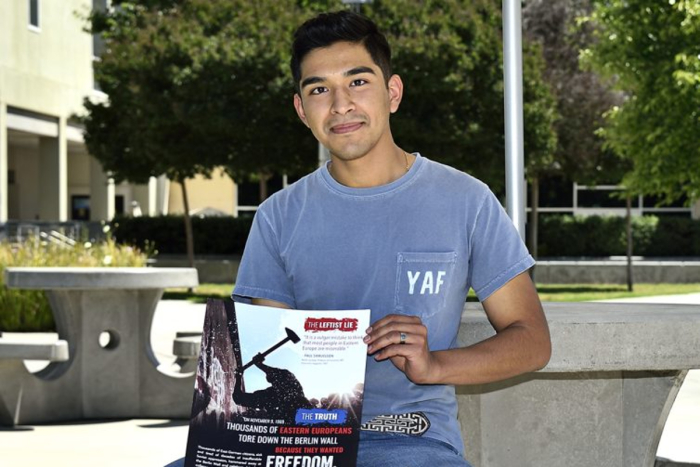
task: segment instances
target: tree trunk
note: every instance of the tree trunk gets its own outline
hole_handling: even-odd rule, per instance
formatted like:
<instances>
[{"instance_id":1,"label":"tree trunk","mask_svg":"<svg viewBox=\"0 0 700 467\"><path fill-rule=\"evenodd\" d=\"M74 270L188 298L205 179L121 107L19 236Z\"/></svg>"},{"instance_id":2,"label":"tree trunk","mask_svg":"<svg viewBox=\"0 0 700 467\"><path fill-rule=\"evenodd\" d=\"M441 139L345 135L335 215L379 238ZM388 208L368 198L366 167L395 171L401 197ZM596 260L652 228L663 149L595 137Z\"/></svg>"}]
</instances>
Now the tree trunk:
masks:
<instances>
[{"instance_id":1,"label":"tree trunk","mask_svg":"<svg viewBox=\"0 0 700 467\"><path fill-rule=\"evenodd\" d=\"M184 178L179 181L181 186L184 208L184 221L185 225L186 241L188 264L190 268L194 268L194 256L193 233L192 225L191 221L188 197L186 187L185 180ZM191 287L189 290L192 291Z\"/></svg>"},{"instance_id":2,"label":"tree trunk","mask_svg":"<svg viewBox=\"0 0 700 467\"><path fill-rule=\"evenodd\" d=\"M632 198L628 195L626 199L626 221L627 259L627 288L629 292L633 292L633 264L632 260L633 250L632 227L631 207L632 203Z\"/></svg>"},{"instance_id":3,"label":"tree trunk","mask_svg":"<svg viewBox=\"0 0 700 467\"><path fill-rule=\"evenodd\" d=\"M259 175L259 188L260 204L267 199L269 195L268 192L268 187L267 182L271 177L269 174L260 172Z\"/></svg>"},{"instance_id":4,"label":"tree trunk","mask_svg":"<svg viewBox=\"0 0 700 467\"><path fill-rule=\"evenodd\" d=\"M529 223L529 243L528 247L531 254L536 261L538 257L538 222L539 214L538 210L539 202L539 177L534 177L531 182L531 207ZM530 271L530 275L533 281L535 281L535 271L536 265Z\"/></svg>"}]
</instances>

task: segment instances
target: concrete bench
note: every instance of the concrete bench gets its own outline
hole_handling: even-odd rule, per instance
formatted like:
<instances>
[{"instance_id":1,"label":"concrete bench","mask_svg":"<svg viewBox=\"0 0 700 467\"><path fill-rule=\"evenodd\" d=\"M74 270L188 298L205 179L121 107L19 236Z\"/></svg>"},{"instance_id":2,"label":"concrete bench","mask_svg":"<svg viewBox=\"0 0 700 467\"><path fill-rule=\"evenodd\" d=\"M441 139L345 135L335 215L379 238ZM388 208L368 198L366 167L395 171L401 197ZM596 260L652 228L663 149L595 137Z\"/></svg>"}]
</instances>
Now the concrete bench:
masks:
<instances>
[{"instance_id":1,"label":"concrete bench","mask_svg":"<svg viewBox=\"0 0 700 467\"><path fill-rule=\"evenodd\" d=\"M700 368L700 307L693 305L678 305L611 303L544 303L552 338L552 359L543 370L494 384L456 387L459 413L468 459L477 467L530 466L560 466L653 467L656 462L656 451L669 412L688 370ZM479 305L467 304L459 333L460 345L470 345L492 336L495 332Z\"/></svg>"},{"instance_id":2,"label":"concrete bench","mask_svg":"<svg viewBox=\"0 0 700 467\"><path fill-rule=\"evenodd\" d=\"M42 342L30 340L25 341L20 337L14 337L10 339L4 337L0 338L0 373L2 380L0 386L0 425L11 426L19 423L19 412L16 407L21 403L22 394L25 387L24 383L29 378L49 381L57 375L56 370L58 366L62 365L69 360L69 350L68 341L60 340L52 342ZM33 375L29 375L24 360L39 360L51 362L49 366Z\"/></svg>"},{"instance_id":3,"label":"concrete bench","mask_svg":"<svg viewBox=\"0 0 700 467\"><path fill-rule=\"evenodd\" d=\"M19 342L11 341L7 342L0 337L0 359L29 360L44 360L54 362L63 362L69 360L68 343L64 340L49 343L31 342Z\"/></svg>"},{"instance_id":4,"label":"concrete bench","mask_svg":"<svg viewBox=\"0 0 700 467\"><path fill-rule=\"evenodd\" d=\"M179 366L179 371L183 373L188 373L196 371L197 365L197 360L199 356L201 345L201 332L177 332L173 344L172 352L176 356L175 365Z\"/></svg>"}]
</instances>

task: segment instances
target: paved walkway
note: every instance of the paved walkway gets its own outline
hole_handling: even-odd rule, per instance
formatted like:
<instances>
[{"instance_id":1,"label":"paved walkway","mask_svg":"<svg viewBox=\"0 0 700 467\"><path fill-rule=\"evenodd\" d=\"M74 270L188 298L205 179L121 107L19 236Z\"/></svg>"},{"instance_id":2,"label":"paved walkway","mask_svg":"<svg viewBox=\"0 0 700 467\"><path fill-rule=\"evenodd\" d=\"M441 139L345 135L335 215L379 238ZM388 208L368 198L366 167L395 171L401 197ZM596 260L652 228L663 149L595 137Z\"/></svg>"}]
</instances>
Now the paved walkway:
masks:
<instances>
[{"instance_id":1,"label":"paved walkway","mask_svg":"<svg viewBox=\"0 0 700 467\"><path fill-rule=\"evenodd\" d=\"M9 429L0 427L0 467L43 467L50 466L65 467L158 467L184 455L188 427L186 421L154 420L125 420L121 421L95 421L19 427ZM700 463L700 446L697 442L700 437L700 370L691 371L682 388L672 410L659 446L658 456L676 461L664 465L668 467L686 465L675 462ZM163 301L158 307L154 320L152 335L154 350L158 358L166 364L173 360L170 347L176 331L202 329L204 306L181 301ZM700 293L687 295L634 299L640 302L700 304Z\"/></svg>"}]
</instances>

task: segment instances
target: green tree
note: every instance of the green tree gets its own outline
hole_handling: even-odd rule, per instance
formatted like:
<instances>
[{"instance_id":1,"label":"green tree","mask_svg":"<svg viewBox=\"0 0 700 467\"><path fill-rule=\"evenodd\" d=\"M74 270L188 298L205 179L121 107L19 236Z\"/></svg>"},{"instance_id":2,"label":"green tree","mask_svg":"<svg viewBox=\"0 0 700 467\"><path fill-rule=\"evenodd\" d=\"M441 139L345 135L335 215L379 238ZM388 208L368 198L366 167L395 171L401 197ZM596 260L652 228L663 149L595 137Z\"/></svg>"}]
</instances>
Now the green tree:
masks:
<instances>
[{"instance_id":1,"label":"green tree","mask_svg":"<svg viewBox=\"0 0 700 467\"><path fill-rule=\"evenodd\" d=\"M268 0L253 2L238 0L149 0L140 2L121 2L114 11L92 15L91 28L105 37L107 49L96 69L97 79L109 99L105 102L87 102L86 137L88 148L116 178L139 182L162 173L179 182L197 173L208 174L215 166L223 166L234 178L283 171L297 173L309 170L315 161L316 145L310 134L296 119L290 100L293 89L288 69L291 32L301 21L321 11L341 9L338 0ZM403 76L407 91L401 110L393 117L392 128L399 144L466 171L488 182L495 191L503 191L505 168L502 53L502 24L500 2L489 0L466 2L455 0L378 0L362 10L388 34L394 53L395 71ZM554 139L552 124L557 116L548 89L541 78L540 48L527 44L524 56L525 129L526 159L530 175L550 163Z\"/></svg>"},{"instance_id":2,"label":"green tree","mask_svg":"<svg viewBox=\"0 0 700 467\"><path fill-rule=\"evenodd\" d=\"M423 151L430 157L465 171L487 182L494 191L503 193L505 183L505 161L502 14L500 1L482 0L467 2L455 0L438 0L419 2L408 0L377 1L365 11L388 35L393 47L395 69L403 78L407 91L400 111L393 117L392 128L397 141L405 147ZM526 39L523 43L523 97L525 165L528 182L537 190L540 176L551 168L557 140L554 125L558 117L556 105L549 87L543 79L544 63L540 45ZM537 209L531 213L531 232L537 232ZM530 246L532 254L537 255L536 244Z\"/></svg>"},{"instance_id":3,"label":"green tree","mask_svg":"<svg viewBox=\"0 0 700 467\"><path fill-rule=\"evenodd\" d=\"M407 91L401 109L393 118L392 128L398 142L408 148L423 151L431 157L472 174L485 181L497 192L502 192L505 184L505 160L502 34L501 2L491 0L478 0L470 2L455 0L437 0L418 2L407 0L376 1L363 10L385 30L393 47L395 71L403 77ZM523 56L524 70L525 158L530 173L551 158L555 135L552 126L556 113L548 90L541 78L541 51L525 42Z\"/></svg>"},{"instance_id":4,"label":"green tree","mask_svg":"<svg viewBox=\"0 0 700 467\"><path fill-rule=\"evenodd\" d=\"M393 71L400 75L405 85L405 95L399 111L392 116L392 131L398 144L411 151L419 150L431 158L451 165L484 180L497 192L502 192L505 184L505 160L502 31L501 1L477 0L467 2L459 0L375 0L370 4L362 5L362 13L372 19L387 36L392 48ZM549 88L542 78L541 48L525 41L523 58L524 78L525 157L529 173L550 164L556 139L553 124L557 117L556 110ZM300 0L310 16L319 12L343 8L338 0Z\"/></svg>"},{"instance_id":5,"label":"green tree","mask_svg":"<svg viewBox=\"0 0 700 467\"><path fill-rule=\"evenodd\" d=\"M588 19L594 25L596 41L582 56L593 69L610 78L626 94L626 100L608 113L604 137L614 151L633 162L632 170L624 177L623 182L631 194L649 194L658 196L668 202L686 197L686 203L700 198L700 43L700 3L696 0L672 0L661 2L650 0L602 0L596 2L594 10Z\"/></svg>"},{"instance_id":6,"label":"green tree","mask_svg":"<svg viewBox=\"0 0 700 467\"><path fill-rule=\"evenodd\" d=\"M193 257L192 234L185 180L197 174L209 175L214 168L222 166L233 179L240 180L254 174L264 179L274 172L301 173L309 171L315 163L314 139L298 121L291 105L291 78L288 71L290 39L294 26L300 22L301 12L291 0L261 0L254 2L234 0L149 0L137 2L117 1L114 10L92 13L89 29L105 38L105 50L96 66L96 79L108 98L103 102L85 101L87 114L84 118L87 149L117 181L145 182L150 176L165 175L183 186L188 252L191 262Z\"/></svg>"},{"instance_id":7,"label":"green tree","mask_svg":"<svg viewBox=\"0 0 700 467\"><path fill-rule=\"evenodd\" d=\"M552 163L536 172L537 177L531 182L531 204L532 208L529 234L530 250L536 254L538 241L536 209L539 204L539 180L555 177L568 181L593 185L601 183L619 183L628 166L611 150L606 148L598 130L604 124L603 114L621 101L621 94L612 90L611 86L590 70L581 69L579 62L579 52L593 42L593 29L591 24L577 25L577 18L590 14L592 9L592 0L559 0L555 2L543 0L527 0L523 10L523 22L524 34L528 39L541 45L545 64L542 75L554 94L559 120L554 123L557 136L557 145Z\"/></svg>"},{"instance_id":8,"label":"green tree","mask_svg":"<svg viewBox=\"0 0 700 467\"><path fill-rule=\"evenodd\" d=\"M541 45L546 65L542 76L550 86L555 96L557 109L561 118L554 124L558 138L552 175L563 176L572 181L589 184L608 183L618 183L626 171L625 163L612 151L604 147L604 140L597 130L604 125L603 114L622 101L622 94L616 91L595 72L580 68L579 57L581 51L592 44L594 31L591 23L577 24L578 18L591 14L594 0L560 0L553 2L542 0L528 0L523 10L523 24L525 36Z\"/></svg>"}]
</instances>

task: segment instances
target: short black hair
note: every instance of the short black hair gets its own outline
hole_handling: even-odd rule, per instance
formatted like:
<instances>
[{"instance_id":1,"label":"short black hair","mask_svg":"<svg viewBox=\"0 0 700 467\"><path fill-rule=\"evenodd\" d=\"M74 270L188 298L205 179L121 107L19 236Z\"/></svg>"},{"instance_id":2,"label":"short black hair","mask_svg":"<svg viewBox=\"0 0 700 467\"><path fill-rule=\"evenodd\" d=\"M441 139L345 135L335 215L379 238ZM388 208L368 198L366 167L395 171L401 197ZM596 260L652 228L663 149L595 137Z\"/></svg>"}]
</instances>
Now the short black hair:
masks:
<instances>
[{"instance_id":1,"label":"short black hair","mask_svg":"<svg viewBox=\"0 0 700 467\"><path fill-rule=\"evenodd\" d=\"M305 22L295 31L292 47L291 70L297 92L301 78L301 63L306 55L315 49L328 47L338 42L362 43L374 62L381 70L386 84L392 75L391 62L391 51L387 39L379 30L375 23L363 15L345 10L335 12L323 13Z\"/></svg>"}]
</instances>

